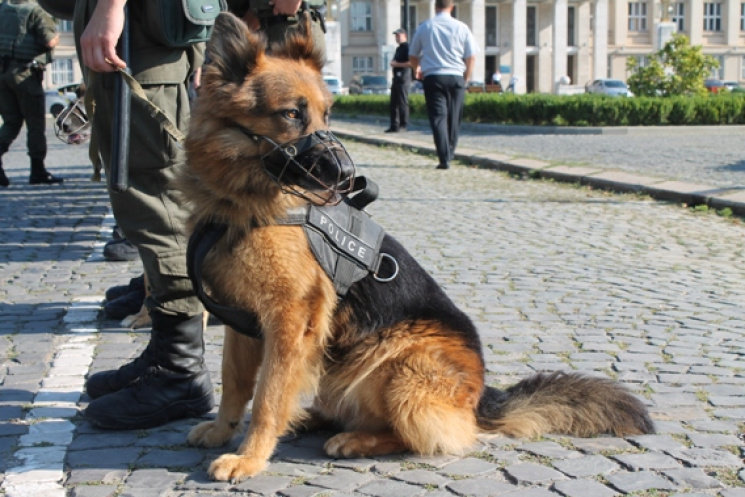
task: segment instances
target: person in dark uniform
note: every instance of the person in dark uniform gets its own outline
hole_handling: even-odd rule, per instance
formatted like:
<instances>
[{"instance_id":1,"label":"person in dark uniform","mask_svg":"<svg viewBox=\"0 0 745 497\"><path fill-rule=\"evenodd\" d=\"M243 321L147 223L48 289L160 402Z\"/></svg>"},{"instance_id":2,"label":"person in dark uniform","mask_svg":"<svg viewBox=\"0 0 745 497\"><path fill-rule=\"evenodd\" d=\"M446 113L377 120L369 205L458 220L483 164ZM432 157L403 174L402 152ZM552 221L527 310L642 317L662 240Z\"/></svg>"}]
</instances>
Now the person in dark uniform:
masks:
<instances>
[{"instance_id":1,"label":"person in dark uniform","mask_svg":"<svg viewBox=\"0 0 745 497\"><path fill-rule=\"evenodd\" d=\"M27 131L27 146L31 164L30 184L47 184L62 183L63 179L50 174L46 169L44 163L47 151L45 131L46 124L45 95L42 84L44 67L51 61L51 50L58 44L59 40L54 21L41 7L27 0L7 0L0 5L0 114L3 123L0 129L0 186L5 187L9 186L9 181L2 167L2 157L18 135L25 120Z\"/></svg>"},{"instance_id":2,"label":"person in dark uniform","mask_svg":"<svg viewBox=\"0 0 745 497\"><path fill-rule=\"evenodd\" d=\"M411 67L409 61L409 48L406 30L399 28L393 32L396 41L398 45L393 58L390 64L393 71L393 76L391 89L390 108L390 127L384 132L392 132L405 131L408 124L409 116L408 94L412 79L411 76Z\"/></svg>"}]
</instances>

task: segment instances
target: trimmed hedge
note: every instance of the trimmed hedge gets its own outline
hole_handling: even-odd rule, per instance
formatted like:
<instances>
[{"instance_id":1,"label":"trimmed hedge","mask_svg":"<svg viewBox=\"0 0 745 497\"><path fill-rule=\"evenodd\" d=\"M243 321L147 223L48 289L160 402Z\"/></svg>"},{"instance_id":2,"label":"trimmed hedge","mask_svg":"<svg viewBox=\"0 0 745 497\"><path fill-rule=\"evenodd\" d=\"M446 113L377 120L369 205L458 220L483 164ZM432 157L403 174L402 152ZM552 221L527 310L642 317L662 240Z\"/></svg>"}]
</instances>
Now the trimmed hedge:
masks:
<instances>
[{"instance_id":1,"label":"trimmed hedge","mask_svg":"<svg viewBox=\"0 0 745 497\"><path fill-rule=\"evenodd\" d=\"M745 124L745 94L741 93L710 95L698 97L641 97L625 98L586 94L563 96L540 94L519 95L492 93L467 94L463 120L470 122L531 125L607 126L686 125ZM389 115L389 97L384 95L336 96L334 107L336 111L354 115ZM411 113L414 117L426 119L426 108L423 95L413 94L409 96Z\"/></svg>"}]
</instances>

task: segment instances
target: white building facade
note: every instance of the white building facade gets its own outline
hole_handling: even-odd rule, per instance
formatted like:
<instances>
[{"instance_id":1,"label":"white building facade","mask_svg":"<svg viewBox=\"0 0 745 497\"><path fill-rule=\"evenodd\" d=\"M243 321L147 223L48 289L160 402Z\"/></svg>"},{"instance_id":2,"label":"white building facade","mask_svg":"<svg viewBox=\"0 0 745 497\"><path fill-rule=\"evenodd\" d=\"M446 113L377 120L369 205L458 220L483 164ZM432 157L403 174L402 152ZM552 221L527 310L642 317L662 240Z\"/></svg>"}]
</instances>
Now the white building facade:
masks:
<instances>
[{"instance_id":1,"label":"white building facade","mask_svg":"<svg viewBox=\"0 0 745 497\"><path fill-rule=\"evenodd\" d=\"M659 48L658 27L665 11L678 31L687 35L693 45L702 45L704 53L715 57L721 65L711 76L729 81L745 82L745 0L728 0L716 1L690 0L663 2L656 0L456 0L454 16L469 25L481 50L473 76L474 80L488 83L494 70L500 69L503 83L513 76L517 77L516 92L557 93L567 76L571 85L578 89L592 79L608 77L627 80L626 64L629 57L639 58L641 63ZM396 47L392 32L403 25L404 2L400 0L338 0L338 20L341 30L342 79L348 83L355 75L366 73L390 74L389 62ZM434 0L409 0L408 30L411 38L417 25L434 15Z\"/></svg>"}]
</instances>

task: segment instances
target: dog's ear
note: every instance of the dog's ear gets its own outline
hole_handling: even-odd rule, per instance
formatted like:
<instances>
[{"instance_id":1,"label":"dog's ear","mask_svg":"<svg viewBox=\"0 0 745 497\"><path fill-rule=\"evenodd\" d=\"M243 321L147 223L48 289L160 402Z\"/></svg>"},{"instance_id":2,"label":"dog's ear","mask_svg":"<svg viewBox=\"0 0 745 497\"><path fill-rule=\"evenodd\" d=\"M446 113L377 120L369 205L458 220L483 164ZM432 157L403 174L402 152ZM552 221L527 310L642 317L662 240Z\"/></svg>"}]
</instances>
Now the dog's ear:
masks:
<instances>
[{"instance_id":1,"label":"dog's ear","mask_svg":"<svg viewBox=\"0 0 745 497\"><path fill-rule=\"evenodd\" d=\"M212 33L207 45L206 63L212 65L225 80L240 84L264 56L264 49L265 43L261 36L250 31L246 25L238 18L232 14L226 12L220 14L216 19Z\"/></svg>"},{"instance_id":2,"label":"dog's ear","mask_svg":"<svg viewBox=\"0 0 745 497\"><path fill-rule=\"evenodd\" d=\"M325 64L325 56L322 47L317 47L313 39L310 15L307 11L303 13L303 20L299 23L299 27L290 34L288 34L284 42L272 45L271 55L292 59L304 59L310 63L314 68L321 72Z\"/></svg>"}]
</instances>

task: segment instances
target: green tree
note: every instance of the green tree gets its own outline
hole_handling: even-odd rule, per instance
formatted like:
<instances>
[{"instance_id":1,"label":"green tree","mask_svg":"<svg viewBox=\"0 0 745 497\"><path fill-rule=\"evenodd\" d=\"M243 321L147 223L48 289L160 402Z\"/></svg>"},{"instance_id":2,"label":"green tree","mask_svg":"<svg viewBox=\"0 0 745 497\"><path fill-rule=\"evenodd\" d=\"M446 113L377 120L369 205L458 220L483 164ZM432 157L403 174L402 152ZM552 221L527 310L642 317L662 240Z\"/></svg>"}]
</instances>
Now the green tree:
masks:
<instances>
[{"instance_id":1,"label":"green tree","mask_svg":"<svg viewBox=\"0 0 745 497\"><path fill-rule=\"evenodd\" d=\"M661 50L651 56L648 66L640 67L637 59L629 58L627 62L627 68L631 75L628 79L628 84L631 90L635 95L644 96L702 95L706 94L704 79L719 65L717 60L710 56L703 54L701 46L691 46L689 40L684 34L675 33Z\"/></svg>"}]
</instances>

